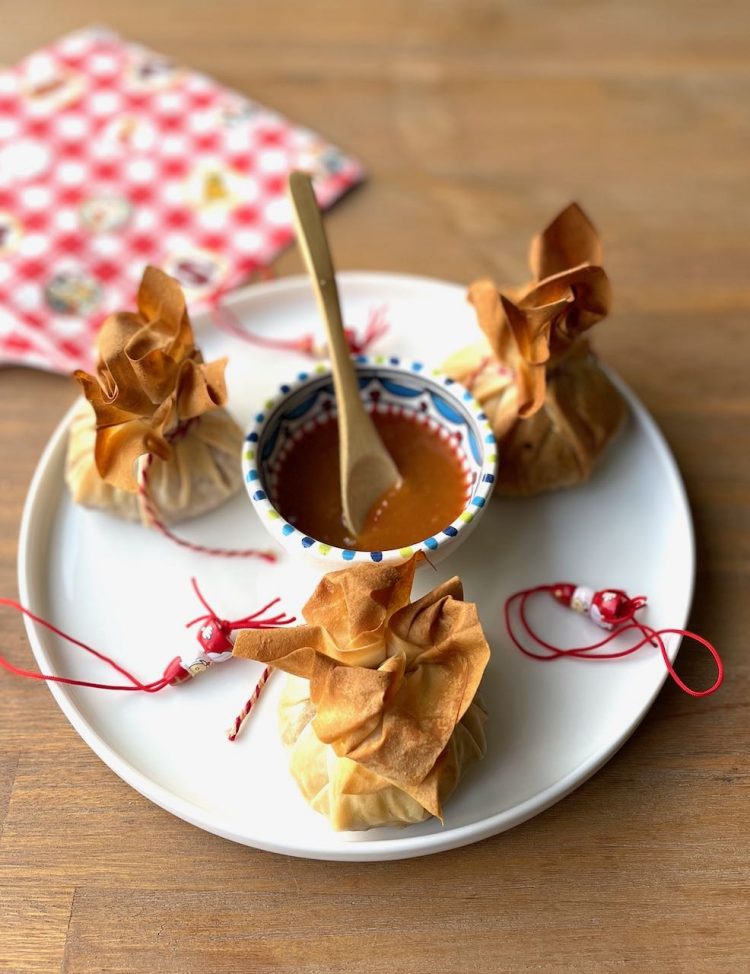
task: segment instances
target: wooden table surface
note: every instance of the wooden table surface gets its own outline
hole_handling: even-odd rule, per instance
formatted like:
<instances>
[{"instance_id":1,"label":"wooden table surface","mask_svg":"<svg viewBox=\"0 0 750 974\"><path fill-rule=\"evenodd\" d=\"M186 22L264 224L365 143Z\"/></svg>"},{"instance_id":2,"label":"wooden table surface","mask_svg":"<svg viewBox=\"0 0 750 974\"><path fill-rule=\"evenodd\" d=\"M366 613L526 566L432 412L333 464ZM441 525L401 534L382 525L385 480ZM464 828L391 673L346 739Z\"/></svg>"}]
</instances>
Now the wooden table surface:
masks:
<instances>
[{"instance_id":1,"label":"wooden table surface","mask_svg":"<svg viewBox=\"0 0 750 974\"><path fill-rule=\"evenodd\" d=\"M10 63L68 29L101 21L317 128L364 160L372 179L336 209L329 221L341 267L413 272L466 282L487 272L509 282L524 280L527 239L570 199L582 201L604 233L617 310L596 333L597 348L643 400L665 432L683 471L696 523L699 568L692 626L717 642L727 664L727 683L716 697L693 701L669 683L635 735L606 767L568 799L514 831L464 849L404 863L330 864L255 852L199 831L153 806L109 771L80 740L42 686L0 676L0 967L3 972L345 972L750 971L748 927L748 635L750 631L750 393L749 175L750 165L750 8L744 3L703 4L696 0L556 3L488 0L303 2L51 0L1 0L0 61ZM25 492L40 451L74 393L70 380L19 369L0 370L0 594L15 595L16 538ZM18 664L31 658L18 617L5 611L0 617L1 651ZM688 682L706 685L712 673L704 655L685 647L679 665ZM299 271L297 255L288 252L277 264L281 275Z\"/></svg>"}]
</instances>

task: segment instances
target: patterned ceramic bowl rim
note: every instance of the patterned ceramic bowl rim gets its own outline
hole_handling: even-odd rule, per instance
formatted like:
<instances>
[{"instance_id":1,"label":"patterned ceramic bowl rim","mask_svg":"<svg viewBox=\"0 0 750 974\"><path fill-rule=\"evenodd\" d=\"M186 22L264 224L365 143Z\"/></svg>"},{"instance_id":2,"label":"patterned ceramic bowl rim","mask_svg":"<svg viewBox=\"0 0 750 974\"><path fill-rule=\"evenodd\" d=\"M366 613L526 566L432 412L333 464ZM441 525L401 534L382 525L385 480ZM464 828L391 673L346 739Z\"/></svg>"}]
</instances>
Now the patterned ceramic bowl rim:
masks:
<instances>
[{"instance_id":1,"label":"patterned ceramic bowl rim","mask_svg":"<svg viewBox=\"0 0 750 974\"><path fill-rule=\"evenodd\" d=\"M436 369L429 369L419 362L405 362L393 356L356 356L355 365L377 371L378 366L418 376L424 383L459 403L475 424L481 459L481 467L464 509L445 529L428 538L401 548L378 551L356 551L327 544L309 536L285 520L269 499L263 486L256 457L267 422L272 419L284 401L292 397L305 385L331 373L326 363L318 363L308 372L300 372L294 381L283 384L276 396L266 400L256 415L245 437L242 461L244 482L252 503L266 529L289 551L330 561L332 569L340 564L405 560L421 550L428 556L469 530L488 502L494 486L497 457L496 441L486 415L472 395L465 387Z\"/></svg>"}]
</instances>

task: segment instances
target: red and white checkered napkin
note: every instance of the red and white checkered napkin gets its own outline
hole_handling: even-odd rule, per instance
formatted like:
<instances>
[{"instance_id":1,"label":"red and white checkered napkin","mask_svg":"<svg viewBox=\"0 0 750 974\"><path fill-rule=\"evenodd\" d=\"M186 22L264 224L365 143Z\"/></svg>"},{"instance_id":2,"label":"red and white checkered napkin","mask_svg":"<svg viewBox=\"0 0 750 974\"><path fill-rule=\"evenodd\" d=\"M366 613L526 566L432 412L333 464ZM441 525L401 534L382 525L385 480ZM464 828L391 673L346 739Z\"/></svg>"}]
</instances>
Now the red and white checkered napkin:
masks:
<instances>
[{"instance_id":1,"label":"red and white checkered napkin","mask_svg":"<svg viewBox=\"0 0 750 974\"><path fill-rule=\"evenodd\" d=\"M92 337L105 314L131 306L145 263L159 265L183 283L192 310L198 310L272 260L294 236L285 191L286 174L294 167L312 172L320 204L327 207L364 175L359 164L314 133L199 74L173 64L170 60L98 28L75 33L30 56L17 68L0 72L0 363L14 362L63 372L92 363Z\"/></svg>"}]
</instances>

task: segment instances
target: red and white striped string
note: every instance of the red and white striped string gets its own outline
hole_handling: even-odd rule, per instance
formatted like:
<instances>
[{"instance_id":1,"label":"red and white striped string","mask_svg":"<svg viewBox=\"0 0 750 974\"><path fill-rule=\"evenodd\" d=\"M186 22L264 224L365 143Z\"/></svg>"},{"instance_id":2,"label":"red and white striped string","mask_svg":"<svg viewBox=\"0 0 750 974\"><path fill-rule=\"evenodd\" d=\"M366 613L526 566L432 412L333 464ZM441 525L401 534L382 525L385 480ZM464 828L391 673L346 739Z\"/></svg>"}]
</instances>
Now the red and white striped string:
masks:
<instances>
[{"instance_id":1,"label":"red and white striped string","mask_svg":"<svg viewBox=\"0 0 750 974\"><path fill-rule=\"evenodd\" d=\"M263 689L271 675L273 671L272 667L266 665L251 695L245 703L239 713L235 718L227 733L228 740L232 742L236 740L242 728L262 693Z\"/></svg>"},{"instance_id":2,"label":"red and white striped string","mask_svg":"<svg viewBox=\"0 0 750 974\"><path fill-rule=\"evenodd\" d=\"M217 557L232 558L258 558L273 564L277 559L276 553L270 550L250 548L246 549L236 549L203 545L180 537L170 530L161 518L150 490L150 472L154 458L153 454L147 454L140 462L138 481L138 490L139 500L146 522L162 534L167 539L181 547L191 551Z\"/></svg>"}]
</instances>

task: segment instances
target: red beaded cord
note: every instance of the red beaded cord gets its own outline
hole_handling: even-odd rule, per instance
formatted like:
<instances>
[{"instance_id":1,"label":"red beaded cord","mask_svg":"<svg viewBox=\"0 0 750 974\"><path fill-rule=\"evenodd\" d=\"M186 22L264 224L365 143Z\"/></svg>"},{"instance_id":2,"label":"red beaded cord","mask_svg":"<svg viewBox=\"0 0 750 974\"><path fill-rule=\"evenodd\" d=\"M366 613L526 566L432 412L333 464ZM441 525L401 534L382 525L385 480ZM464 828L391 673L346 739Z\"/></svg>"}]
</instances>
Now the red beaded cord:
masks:
<instances>
[{"instance_id":1,"label":"red beaded cord","mask_svg":"<svg viewBox=\"0 0 750 974\"><path fill-rule=\"evenodd\" d=\"M180 661L178 657L170 662L159 679L145 684L110 657L91 646L66 633L53 624L37 615L15 600L0 597L0 604L10 607L31 619L37 624L70 643L84 650L117 671L129 681L131 685L104 684L70 678L53 674L44 674L18 667L0 655L0 666L12 673L21 677L75 686L122 691L137 691L153 693L160 691L175 677Z\"/></svg>"},{"instance_id":2,"label":"red beaded cord","mask_svg":"<svg viewBox=\"0 0 750 974\"><path fill-rule=\"evenodd\" d=\"M0 597L0 604L12 608L69 643L83 650L108 665L127 680L128 684L108 684L75 679L54 674L45 674L18 667L0 655L0 666L13 674L26 678L96 689L156 693L171 685L177 685L193 675L180 657L176 657L168 663L162 675L154 681L144 683L111 657L65 632L55 625L39 616L15 600ZM210 650L211 641L199 633L198 640L207 655L200 658L209 662L212 652L218 657L225 657L225 647L231 648L230 634L236 630L252 628L260 629L287 625L295 621L295 617L280 612L269 618L265 613L280 601L276 598L255 612L236 620L228 620L219 618L202 595L196 580L192 578L193 589L207 612L188 623L187 628L201 622L208 623L227 641L214 651ZM268 677L264 674L260 680L261 690ZM256 687L256 699L260 692Z\"/></svg>"},{"instance_id":3,"label":"red beaded cord","mask_svg":"<svg viewBox=\"0 0 750 974\"><path fill-rule=\"evenodd\" d=\"M529 622L526 609L529 598L535 595L545 593L566 604L560 596L562 592L573 591L577 588L567 583L557 583L552 585L541 585L514 593L505 602L504 613L507 632L514 645L528 657L542 661L550 661L566 657L596 661L605 661L623 658L636 652L649 643L659 649L669 675L684 692L694 697L706 697L720 688L724 677L723 663L717 649L705 638L688 630L673 628L655 629L636 619L635 614L646 606L647 602L645 595L629 599L622 590L603 590L609 595L621 596L628 605L624 614L608 620L608 624L598 623L612 629L603 639L586 645L564 648L556 646L540 637ZM663 638L668 635L676 635L693 640L706 648L716 663L718 677L708 689L695 690L685 684L675 670L669 657ZM614 640L630 632L638 633L641 638L627 648L606 652L599 652ZM517 603L517 617L527 637L531 640L532 648L521 642L514 625L513 610Z\"/></svg>"}]
</instances>

